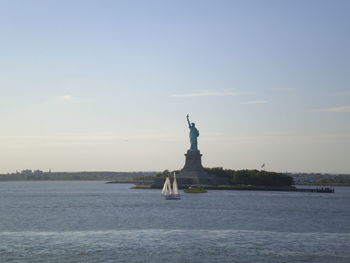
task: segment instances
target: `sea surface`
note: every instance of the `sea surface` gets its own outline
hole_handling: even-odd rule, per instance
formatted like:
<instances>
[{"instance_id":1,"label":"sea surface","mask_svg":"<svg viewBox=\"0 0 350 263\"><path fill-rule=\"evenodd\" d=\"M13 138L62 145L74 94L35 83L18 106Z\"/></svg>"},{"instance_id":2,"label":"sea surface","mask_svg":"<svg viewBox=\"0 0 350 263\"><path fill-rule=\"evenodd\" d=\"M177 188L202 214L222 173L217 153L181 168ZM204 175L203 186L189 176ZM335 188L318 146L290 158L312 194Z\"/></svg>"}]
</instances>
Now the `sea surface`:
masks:
<instances>
[{"instance_id":1,"label":"sea surface","mask_svg":"<svg viewBox=\"0 0 350 263\"><path fill-rule=\"evenodd\" d=\"M130 184L106 184L102 182L0 182L0 262L46 262L168 262L264 262L268 263L281 262L326 262L350 262L350 188L337 187L334 194L316 193L256 191L210 191L205 194L182 194L182 200L174 201L166 201L160 195L160 190L132 190Z\"/></svg>"}]
</instances>

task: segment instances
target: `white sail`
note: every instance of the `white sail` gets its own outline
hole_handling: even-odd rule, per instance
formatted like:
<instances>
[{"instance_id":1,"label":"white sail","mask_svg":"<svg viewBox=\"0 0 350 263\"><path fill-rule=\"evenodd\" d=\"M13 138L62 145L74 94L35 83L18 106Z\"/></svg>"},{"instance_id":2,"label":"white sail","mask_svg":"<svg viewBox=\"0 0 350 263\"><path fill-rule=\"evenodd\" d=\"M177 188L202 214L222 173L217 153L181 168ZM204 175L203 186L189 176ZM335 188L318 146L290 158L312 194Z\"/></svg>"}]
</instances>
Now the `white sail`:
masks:
<instances>
[{"instance_id":1,"label":"white sail","mask_svg":"<svg viewBox=\"0 0 350 263\"><path fill-rule=\"evenodd\" d=\"M163 188L161 194L163 195L167 195L168 194L167 191L168 187L167 186L167 179L169 178L166 178Z\"/></svg>"},{"instance_id":2,"label":"white sail","mask_svg":"<svg viewBox=\"0 0 350 263\"><path fill-rule=\"evenodd\" d=\"M178 187L175 172L174 174L173 189L173 194L175 195L179 195Z\"/></svg>"},{"instance_id":3,"label":"white sail","mask_svg":"<svg viewBox=\"0 0 350 263\"><path fill-rule=\"evenodd\" d=\"M167 177L166 181L167 185L167 194L169 195L173 194L172 187L171 186L170 177Z\"/></svg>"},{"instance_id":4,"label":"white sail","mask_svg":"<svg viewBox=\"0 0 350 263\"><path fill-rule=\"evenodd\" d=\"M168 196L166 195L171 195L172 193L171 185L169 177L166 177L165 183L164 184L163 189L161 193L163 195Z\"/></svg>"}]
</instances>

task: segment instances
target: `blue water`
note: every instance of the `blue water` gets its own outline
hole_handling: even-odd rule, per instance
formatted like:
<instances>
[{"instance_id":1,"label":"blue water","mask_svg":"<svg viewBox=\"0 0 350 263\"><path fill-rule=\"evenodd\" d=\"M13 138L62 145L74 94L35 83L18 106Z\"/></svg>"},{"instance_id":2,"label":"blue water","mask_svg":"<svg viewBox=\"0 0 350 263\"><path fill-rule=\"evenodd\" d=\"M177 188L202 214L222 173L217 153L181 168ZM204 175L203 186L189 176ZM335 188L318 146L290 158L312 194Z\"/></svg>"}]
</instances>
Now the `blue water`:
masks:
<instances>
[{"instance_id":1,"label":"blue water","mask_svg":"<svg viewBox=\"0 0 350 263\"><path fill-rule=\"evenodd\" d=\"M101 182L2 182L0 186L0 262L239 262L350 262L350 188L336 188L336 194L312 193L237 191L210 191L206 194L183 194L183 199L178 201L166 201L161 198L159 190L131 190L129 184L105 184Z\"/></svg>"}]
</instances>

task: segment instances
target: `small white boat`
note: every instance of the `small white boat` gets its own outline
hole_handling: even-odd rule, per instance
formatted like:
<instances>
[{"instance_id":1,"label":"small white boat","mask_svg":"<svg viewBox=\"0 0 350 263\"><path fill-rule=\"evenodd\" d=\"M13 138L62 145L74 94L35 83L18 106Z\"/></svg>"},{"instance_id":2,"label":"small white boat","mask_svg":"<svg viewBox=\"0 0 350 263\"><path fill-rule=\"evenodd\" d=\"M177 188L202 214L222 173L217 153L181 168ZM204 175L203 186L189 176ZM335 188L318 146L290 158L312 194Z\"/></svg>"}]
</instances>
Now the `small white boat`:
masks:
<instances>
[{"instance_id":1,"label":"small white boat","mask_svg":"<svg viewBox=\"0 0 350 263\"><path fill-rule=\"evenodd\" d=\"M171 186L170 178L168 177L167 176L163 187L162 194L165 198L167 200L177 200L181 199L181 197L178 190L178 187L175 172L174 175L173 186Z\"/></svg>"}]
</instances>

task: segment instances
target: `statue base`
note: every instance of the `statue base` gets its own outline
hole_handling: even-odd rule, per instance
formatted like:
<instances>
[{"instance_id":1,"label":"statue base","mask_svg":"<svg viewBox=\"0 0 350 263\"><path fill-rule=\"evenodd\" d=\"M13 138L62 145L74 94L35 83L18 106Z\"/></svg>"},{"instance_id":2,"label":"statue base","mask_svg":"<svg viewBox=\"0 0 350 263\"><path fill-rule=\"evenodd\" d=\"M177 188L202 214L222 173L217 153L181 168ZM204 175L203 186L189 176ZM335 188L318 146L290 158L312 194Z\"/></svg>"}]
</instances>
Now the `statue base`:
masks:
<instances>
[{"instance_id":1,"label":"statue base","mask_svg":"<svg viewBox=\"0 0 350 263\"><path fill-rule=\"evenodd\" d=\"M176 175L177 181L179 188L184 188L190 185L196 184L211 185L228 185L229 183L228 178L222 177L218 177L214 175L207 173L203 168L201 160L202 155L199 150L188 150L185 155L186 159L185 160L185 164L182 170ZM164 183L165 178L155 178L152 185L152 188L162 188Z\"/></svg>"},{"instance_id":2,"label":"statue base","mask_svg":"<svg viewBox=\"0 0 350 263\"><path fill-rule=\"evenodd\" d=\"M217 179L218 178L214 175L208 174L203 168L201 160L202 155L199 150L188 150L184 157L186 157L184 166L180 173L176 175L178 184L180 185L197 184L204 184L209 185L218 184Z\"/></svg>"}]
</instances>

